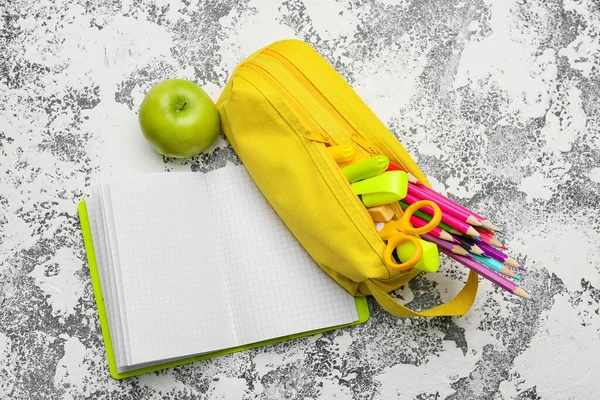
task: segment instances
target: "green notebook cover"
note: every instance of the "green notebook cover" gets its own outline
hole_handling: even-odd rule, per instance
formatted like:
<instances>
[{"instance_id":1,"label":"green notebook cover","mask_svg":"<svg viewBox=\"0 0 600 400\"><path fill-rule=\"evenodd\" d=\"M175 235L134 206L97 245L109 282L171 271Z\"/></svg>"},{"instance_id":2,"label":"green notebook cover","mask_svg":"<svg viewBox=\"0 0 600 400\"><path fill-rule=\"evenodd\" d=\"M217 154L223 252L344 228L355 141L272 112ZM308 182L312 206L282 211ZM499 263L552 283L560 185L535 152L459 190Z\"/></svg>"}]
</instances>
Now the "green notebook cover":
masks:
<instances>
[{"instance_id":1,"label":"green notebook cover","mask_svg":"<svg viewBox=\"0 0 600 400\"><path fill-rule=\"evenodd\" d=\"M113 378L120 379L126 378L197 361L241 351L261 346L277 343L291 339L299 338L366 322L369 318L369 311L367 301L365 297L355 297L359 320L353 323L335 326L291 335L231 348L226 349L161 364L122 373L118 373L111 340L107 315L104 304L101 286L92 239L85 200L83 200L79 203L78 208L84 243L91 275L91 279L98 311L101 329L106 349L110 373Z\"/></svg>"}]
</instances>

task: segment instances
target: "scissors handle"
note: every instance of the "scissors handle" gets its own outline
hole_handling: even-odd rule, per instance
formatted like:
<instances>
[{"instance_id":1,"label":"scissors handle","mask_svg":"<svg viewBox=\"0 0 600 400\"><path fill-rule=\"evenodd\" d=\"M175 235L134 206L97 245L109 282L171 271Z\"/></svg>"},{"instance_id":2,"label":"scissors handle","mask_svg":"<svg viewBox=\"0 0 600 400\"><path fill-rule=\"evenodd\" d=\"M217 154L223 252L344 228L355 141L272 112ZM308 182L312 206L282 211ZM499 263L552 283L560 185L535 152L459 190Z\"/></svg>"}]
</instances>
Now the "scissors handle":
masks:
<instances>
[{"instance_id":1,"label":"scissors handle","mask_svg":"<svg viewBox=\"0 0 600 400\"><path fill-rule=\"evenodd\" d=\"M388 239L384 254L384 261L388 267L404 271L413 268L420 260L423 253L423 249L416 237L401 233L397 233ZM402 263L397 264L393 256L393 252L399 244L410 242L414 245L415 249L414 253L410 259Z\"/></svg>"},{"instance_id":2,"label":"scissors handle","mask_svg":"<svg viewBox=\"0 0 600 400\"><path fill-rule=\"evenodd\" d=\"M420 200L410 205L404 212L401 218L404 226L403 231L408 234L421 235L429 232L438 226L442 218L442 212L439 206L431 200ZM433 215L431 220L425 225L419 228L415 227L410 223L410 219L415 212L426 207L431 207L433 210Z\"/></svg>"}]
</instances>

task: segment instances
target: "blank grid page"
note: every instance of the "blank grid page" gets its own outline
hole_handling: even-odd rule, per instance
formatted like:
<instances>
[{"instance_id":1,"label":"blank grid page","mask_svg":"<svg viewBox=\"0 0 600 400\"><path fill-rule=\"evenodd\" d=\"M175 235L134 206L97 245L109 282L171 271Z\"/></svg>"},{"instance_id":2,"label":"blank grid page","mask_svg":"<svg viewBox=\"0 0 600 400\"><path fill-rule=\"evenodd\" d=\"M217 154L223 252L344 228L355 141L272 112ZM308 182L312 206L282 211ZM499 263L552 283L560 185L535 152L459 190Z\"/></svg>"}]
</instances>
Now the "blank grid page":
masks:
<instances>
[{"instance_id":1,"label":"blank grid page","mask_svg":"<svg viewBox=\"0 0 600 400\"><path fill-rule=\"evenodd\" d=\"M195 173L165 173L112 181L110 185L115 227L119 248L120 269L126 310L131 359L130 364L136 364L200 353L234 346L237 342L223 270L220 266L204 175Z\"/></svg>"},{"instance_id":2,"label":"blank grid page","mask_svg":"<svg viewBox=\"0 0 600 400\"><path fill-rule=\"evenodd\" d=\"M287 228L264 197L243 166L214 170L206 175L225 274L230 295L239 344L246 344L287 335L357 321L358 317L354 298L320 269Z\"/></svg>"}]
</instances>

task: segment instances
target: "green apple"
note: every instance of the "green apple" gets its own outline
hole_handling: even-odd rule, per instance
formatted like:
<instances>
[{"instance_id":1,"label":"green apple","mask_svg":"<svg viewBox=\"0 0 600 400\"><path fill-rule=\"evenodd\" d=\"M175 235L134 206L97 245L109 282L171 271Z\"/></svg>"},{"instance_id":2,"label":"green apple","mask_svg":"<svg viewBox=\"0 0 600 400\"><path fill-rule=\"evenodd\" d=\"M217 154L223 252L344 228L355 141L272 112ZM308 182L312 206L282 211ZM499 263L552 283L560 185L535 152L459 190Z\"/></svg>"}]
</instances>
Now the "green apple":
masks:
<instances>
[{"instance_id":1,"label":"green apple","mask_svg":"<svg viewBox=\"0 0 600 400\"><path fill-rule=\"evenodd\" d=\"M204 90L193 82L181 79L170 79L161 82L152 87L145 97L139 109L139 121L141 129L145 137L154 149L161 154L169 157L184 158L196 155L208 148L217 136L219 131L220 125L219 113L214 103Z\"/></svg>"}]
</instances>

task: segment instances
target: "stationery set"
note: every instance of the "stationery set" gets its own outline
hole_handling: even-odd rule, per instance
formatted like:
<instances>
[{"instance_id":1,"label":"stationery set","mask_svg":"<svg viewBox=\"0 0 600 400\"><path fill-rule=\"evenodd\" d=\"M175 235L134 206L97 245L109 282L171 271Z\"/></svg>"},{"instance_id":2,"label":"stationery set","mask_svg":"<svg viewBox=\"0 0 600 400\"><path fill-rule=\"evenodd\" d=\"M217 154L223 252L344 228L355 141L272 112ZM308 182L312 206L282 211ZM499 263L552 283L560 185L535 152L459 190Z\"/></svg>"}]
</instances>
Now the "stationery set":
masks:
<instances>
[{"instance_id":1,"label":"stationery set","mask_svg":"<svg viewBox=\"0 0 600 400\"><path fill-rule=\"evenodd\" d=\"M421 170L398 140L338 73L309 45L299 40L283 40L250 54L232 73L217 103L222 130L244 165L200 173L159 173L117 178L94 183L91 196L78 205L84 238L111 374L118 379L267 344L363 323L370 317L365 297L371 295L389 312L398 317L451 316L467 313L475 298L480 275L519 297L530 297L519 285L518 264L507 255L497 236L499 229L486 219L434 191ZM440 253L466 266L469 273L463 288L452 300L426 310L413 310L388 294L422 273L434 273L440 266Z\"/></svg>"}]
</instances>

